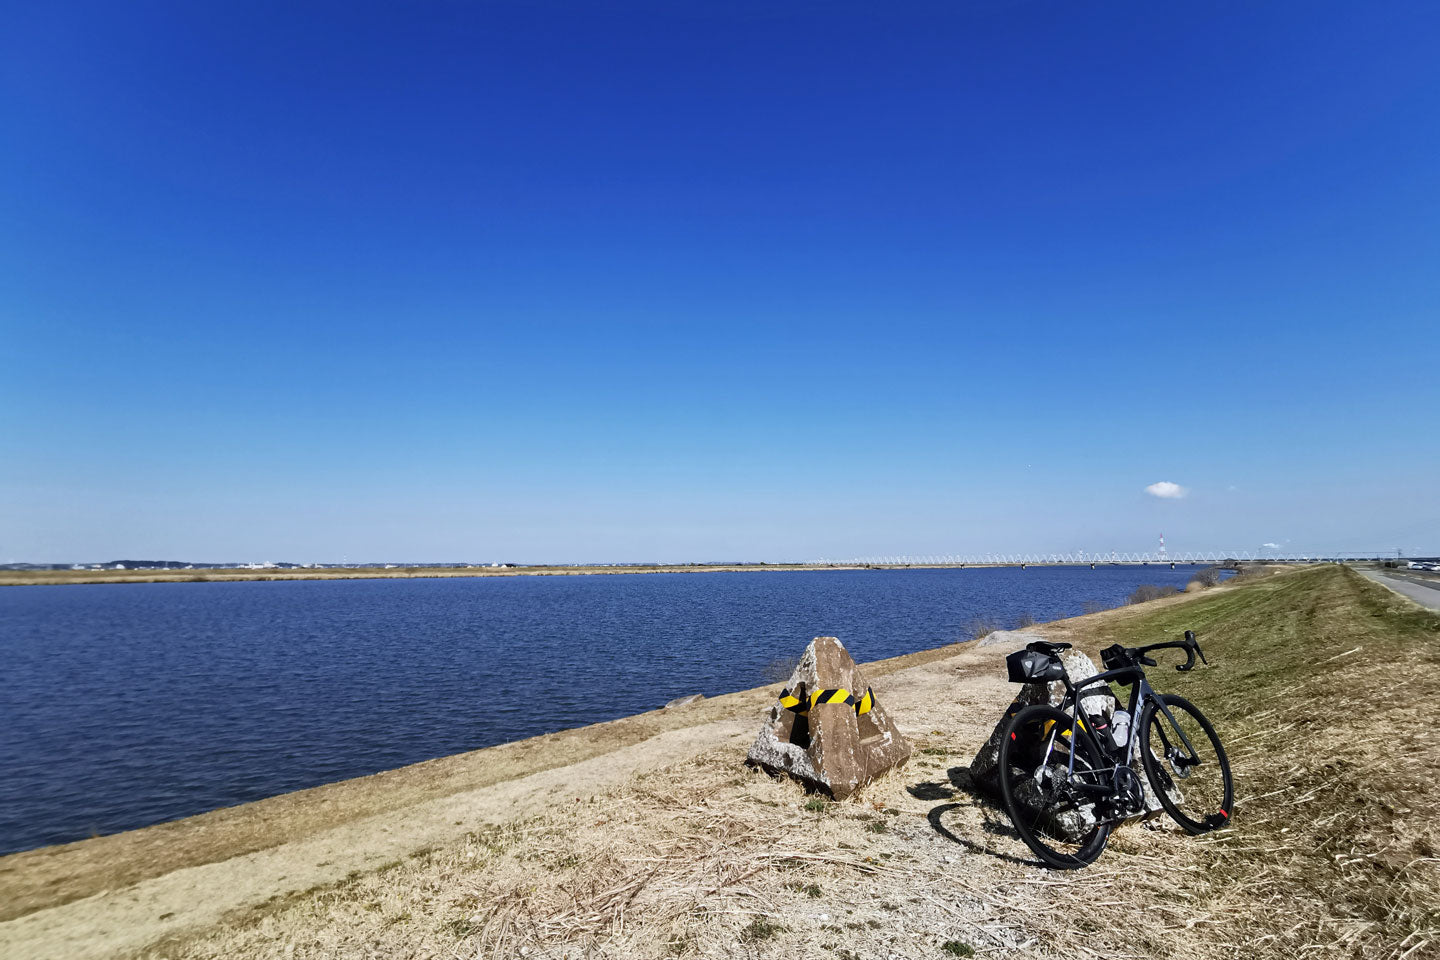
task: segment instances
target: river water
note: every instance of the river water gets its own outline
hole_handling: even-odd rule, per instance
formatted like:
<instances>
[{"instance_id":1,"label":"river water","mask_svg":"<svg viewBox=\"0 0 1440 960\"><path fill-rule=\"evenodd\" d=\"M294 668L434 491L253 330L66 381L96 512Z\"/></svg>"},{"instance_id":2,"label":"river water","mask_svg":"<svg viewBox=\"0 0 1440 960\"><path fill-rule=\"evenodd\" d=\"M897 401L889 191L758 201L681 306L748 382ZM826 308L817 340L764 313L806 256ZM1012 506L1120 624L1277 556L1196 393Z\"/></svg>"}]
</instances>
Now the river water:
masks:
<instances>
[{"instance_id":1,"label":"river water","mask_svg":"<svg viewBox=\"0 0 1440 960\"><path fill-rule=\"evenodd\" d=\"M775 661L795 658L813 635L838 635L861 663L967 639L977 617L1010 626L1025 613L1044 621L1082 613L1089 605L1116 606L1140 583L1183 586L1196 567L1072 568L763 572L384 580L79 585L0 588L0 854L110 833L476 748L641 712L688 693L714 695L765 683Z\"/></svg>"}]
</instances>

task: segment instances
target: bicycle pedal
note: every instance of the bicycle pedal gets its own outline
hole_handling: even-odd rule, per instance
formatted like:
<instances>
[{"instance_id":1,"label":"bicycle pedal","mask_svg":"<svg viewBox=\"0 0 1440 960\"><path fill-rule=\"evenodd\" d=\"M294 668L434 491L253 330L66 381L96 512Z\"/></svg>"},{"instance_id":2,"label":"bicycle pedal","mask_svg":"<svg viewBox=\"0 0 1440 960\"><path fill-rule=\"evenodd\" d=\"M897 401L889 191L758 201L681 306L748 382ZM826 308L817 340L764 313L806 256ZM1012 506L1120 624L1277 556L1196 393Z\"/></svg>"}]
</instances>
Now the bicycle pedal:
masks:
<instances>
[{"instance_id":1,"label":"bicycle pedal","mask_svg":"<svg viewBox=\"0 0 1440 960\"><path fill-rule=\"evenodd\" d=\"M1127 814L1124 808L1113 804L1107 804L1102 807L1096 806L1096 819L1098 823L1111 825L1119 823L1126 819Z\"/></svg>"}]
</instances>

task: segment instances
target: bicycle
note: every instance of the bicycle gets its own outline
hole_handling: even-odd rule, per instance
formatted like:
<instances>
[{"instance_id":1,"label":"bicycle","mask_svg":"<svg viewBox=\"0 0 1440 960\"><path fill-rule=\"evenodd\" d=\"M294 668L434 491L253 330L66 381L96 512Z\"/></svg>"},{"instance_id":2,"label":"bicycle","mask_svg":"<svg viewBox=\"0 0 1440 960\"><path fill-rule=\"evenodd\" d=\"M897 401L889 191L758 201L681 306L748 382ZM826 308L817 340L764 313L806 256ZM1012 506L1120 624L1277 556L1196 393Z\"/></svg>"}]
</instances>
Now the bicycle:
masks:
<instances>
[{"instance_id":1,"label":"bicycle","mask_svg":"<svg viewBox=\"0 0 1440 960\"><path fill-rule=\"evenodd\" d=\"M1128 649L1117 644L1101 652L1104 671L1075 685L1058 655L1071 644L1036 641L1006 658L1012 683L1063 682L1066 693L1059 707L1034 703L1013 714L1003 733L999 755L999 780L1004 806L1022 839L1048 867L1077 870L1100 857L1116 824L1146 810L1143 786L1132 766L1137 751L1147 779L1165 812L1190 834L1203 834L1228 824L1233 812L1233 782L1225 751L1210 721L1190 702L1179 696L1155 693L1142 668L1159 664L1146 654L1165 648L1184 649L1188 660L1175 668L1186 673L1195 667L1196 655L1209 666L1192 630L1185 631L1184 639ZM1081 703L1099 693L1114 700L1108 686L1090 689L1113 681L1130 687L1128 717L1140 716L1134 730L1121 735L1117 723L1108 727L1082 714Z\"/></svg>"}]
</instances>

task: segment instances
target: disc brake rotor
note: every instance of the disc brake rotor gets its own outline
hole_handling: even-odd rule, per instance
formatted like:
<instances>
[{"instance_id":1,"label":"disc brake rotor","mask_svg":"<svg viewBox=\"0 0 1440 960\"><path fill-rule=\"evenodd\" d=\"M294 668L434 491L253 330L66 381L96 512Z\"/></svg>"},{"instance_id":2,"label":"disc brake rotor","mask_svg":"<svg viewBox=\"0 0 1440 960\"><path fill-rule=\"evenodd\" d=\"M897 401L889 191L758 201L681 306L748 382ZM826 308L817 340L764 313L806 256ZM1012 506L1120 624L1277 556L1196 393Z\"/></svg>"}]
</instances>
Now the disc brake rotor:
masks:
<instances>
[{"instance_id":1,"label":"disc brake rotor","mask_svg":"<svg viewBox=\"0 0 1440 960\"><path fill-rule=\"evenodd\" d=\"M1192 760L1188 757L1183 755L1176 748L1171 748L1167 753L1166 761L1172 775L1175 779L1182 780L1188 779L1195 767L1199 765L1199 761Z\"/></svg>"}]
</instances>

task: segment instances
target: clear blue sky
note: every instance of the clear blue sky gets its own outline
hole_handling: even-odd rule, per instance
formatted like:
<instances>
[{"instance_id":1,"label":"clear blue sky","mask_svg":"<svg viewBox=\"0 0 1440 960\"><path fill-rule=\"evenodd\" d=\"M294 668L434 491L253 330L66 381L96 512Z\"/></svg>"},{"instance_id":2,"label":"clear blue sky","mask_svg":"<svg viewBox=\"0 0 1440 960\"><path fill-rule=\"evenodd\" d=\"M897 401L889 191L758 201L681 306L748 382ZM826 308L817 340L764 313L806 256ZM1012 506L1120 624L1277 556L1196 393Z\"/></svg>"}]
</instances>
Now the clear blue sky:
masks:
<instances>
[{"instance_id":1,"label":"clear blue sky","mask_svg":"<svg viewBox=\"0 0 1440 960\"><path fill-rule=\"evenodd\" d=\"M1440 547L1440 10L1433 3L528 3L37 3L8 10L0 58L0 560L201 559L752 560L1002 550L1146 550L1163 530L1171 549ZM1162 480L1187 488L1183 499L1147 495Z\"/></svg>"}]
</instances>

